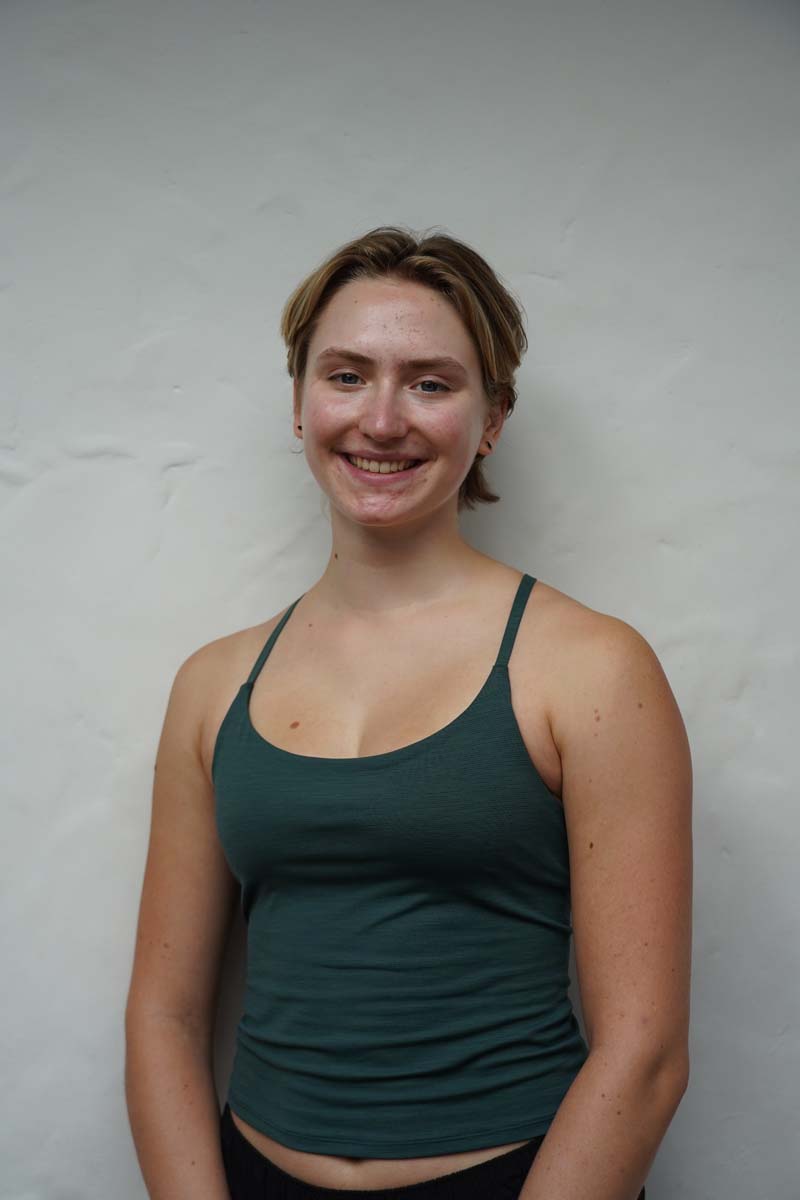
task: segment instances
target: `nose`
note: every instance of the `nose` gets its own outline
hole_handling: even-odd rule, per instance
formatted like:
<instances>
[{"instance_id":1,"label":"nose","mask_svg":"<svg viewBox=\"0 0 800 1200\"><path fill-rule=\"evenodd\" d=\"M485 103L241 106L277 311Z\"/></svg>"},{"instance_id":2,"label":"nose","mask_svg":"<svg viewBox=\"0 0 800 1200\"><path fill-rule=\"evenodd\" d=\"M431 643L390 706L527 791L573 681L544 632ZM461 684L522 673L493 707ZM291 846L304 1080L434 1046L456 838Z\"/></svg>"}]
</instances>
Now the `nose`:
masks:
<instances>
[{"instance_id":1,"label":"nose","mask_svg":"<svg viewBox=\"0 0 800 1200\"><path fill-rule=\"evenodd\" d=\"M359 416L359 429L364 435L373 438L376 442L404 438L409 425L408 408L402 385L389 377L380 381L370 394L364 396Z\"/></svg>"}]
</instances>

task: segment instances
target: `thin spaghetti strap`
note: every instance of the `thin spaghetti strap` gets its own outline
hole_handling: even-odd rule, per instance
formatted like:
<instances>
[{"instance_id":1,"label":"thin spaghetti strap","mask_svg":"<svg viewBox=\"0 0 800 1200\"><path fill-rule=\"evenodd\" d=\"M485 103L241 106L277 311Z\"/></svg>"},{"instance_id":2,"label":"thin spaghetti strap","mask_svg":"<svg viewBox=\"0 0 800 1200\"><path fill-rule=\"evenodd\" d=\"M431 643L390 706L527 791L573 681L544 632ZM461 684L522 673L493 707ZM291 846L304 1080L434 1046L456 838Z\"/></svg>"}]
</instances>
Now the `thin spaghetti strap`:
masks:
<instances>
[{"instance_id":1,"label":"thin spaghetti strap","mask_svg":"<svg viewBox=\"0 0 800 1200\"><path fill-rule=\"evenodd\" d=\"M294 609L302 596L299 596L288 608L281 619L271 633L252 668L247 680L247 684L253 684L283 627L291 615Z\"/></svg>"},{"instance_id":2,"label":"thin spaghetti strap","mask_svg":"<svg viewBox=\"0 0 800 1200\"><path fill-rule=\"evenodd\" d=\"M536 581L531 575L524 573L520 581L511 609L504 633L499 653L495 665L507 667L521 618L529 595Z\"/></svg>"}]
</instances>

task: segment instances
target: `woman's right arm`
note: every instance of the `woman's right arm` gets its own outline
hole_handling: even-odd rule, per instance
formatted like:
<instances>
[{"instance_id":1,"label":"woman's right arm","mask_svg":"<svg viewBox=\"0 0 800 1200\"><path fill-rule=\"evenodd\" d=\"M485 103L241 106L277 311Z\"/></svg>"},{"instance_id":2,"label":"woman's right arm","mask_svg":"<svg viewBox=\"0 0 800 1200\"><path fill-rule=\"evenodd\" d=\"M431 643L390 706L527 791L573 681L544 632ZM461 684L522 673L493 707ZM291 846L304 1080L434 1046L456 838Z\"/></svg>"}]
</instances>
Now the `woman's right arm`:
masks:
<instances>
[{"instance_id":1,"label":"woman's right arm","mask_svg":"<svg viewBox=\"0 0 800 1200\"><path fill-rule=\"evenodd\" d=\"M125 1095L135 1148L150 1200L230 1200L220 1148L218 1103L213 1076L213 1036L221 964L239 889L225 858L216 832L213 789L201 757L201 736L213 673L214 652L203 646L181 665L173 682L156 757L149 843L141 895L133 967L125 1014Z\"/></svg>"}]
</instances>

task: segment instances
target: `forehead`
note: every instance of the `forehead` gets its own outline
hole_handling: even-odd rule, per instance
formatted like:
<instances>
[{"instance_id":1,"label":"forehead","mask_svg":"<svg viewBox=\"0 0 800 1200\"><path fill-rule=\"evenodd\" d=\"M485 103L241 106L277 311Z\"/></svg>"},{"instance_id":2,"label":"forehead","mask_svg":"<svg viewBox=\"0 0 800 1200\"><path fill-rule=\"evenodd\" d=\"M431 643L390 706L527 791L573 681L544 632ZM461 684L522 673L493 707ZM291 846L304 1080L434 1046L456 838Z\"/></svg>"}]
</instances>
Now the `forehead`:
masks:
<instances>
[{"instance_id":1,"label":"forehead","mask_svg":"<svg viewBox=\"0 0 800 1200\"><path fill-rule=\"evenodd\" d=\"M469 332L457 312L447 299L433 289L414 282L380 279L350 281L336 292L323 311L309 346L310 362L330 345L347 347L378 360L406 359L410 357L439 357L452 354L469 370L479 371L478 355Z\"/></svg>"}]
</instances>

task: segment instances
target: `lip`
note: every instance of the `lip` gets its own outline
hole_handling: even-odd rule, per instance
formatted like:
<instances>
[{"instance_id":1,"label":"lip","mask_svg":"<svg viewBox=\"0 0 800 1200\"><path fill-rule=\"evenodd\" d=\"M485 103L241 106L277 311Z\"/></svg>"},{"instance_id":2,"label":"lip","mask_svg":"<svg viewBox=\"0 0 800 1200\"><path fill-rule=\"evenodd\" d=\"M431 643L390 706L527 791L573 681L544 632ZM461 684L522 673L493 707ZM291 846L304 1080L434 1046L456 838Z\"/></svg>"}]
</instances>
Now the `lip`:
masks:
<instances>
[{"instance_id":1,"label":"lip","mask_svg":"<svg viewBox=\"0 0 800 1200\"><path fill-rule=\"evenodd\" d=\"M423 456L418 456L409 454L403 455L396 453L391 453L371 451L337 451L337 453L348 455L352 457L361 457L368 460L383 461L401 461L405 460L414 461L423 461Z\"/></svg>"},{"instance_id":2,"label":"lip","mask_svg":"<svg viewBox=\"0 0 800 1200\"><path fill-rule=\"evenodd\" d=\"M366 471L353 465L344 452L336 452L345 469L353 478L368 482L374 486L389 486L410 480L416 476L424 466L428 460L422 460L416 467L394 472L376 472Z\"/></svg>"}]
</instances>

